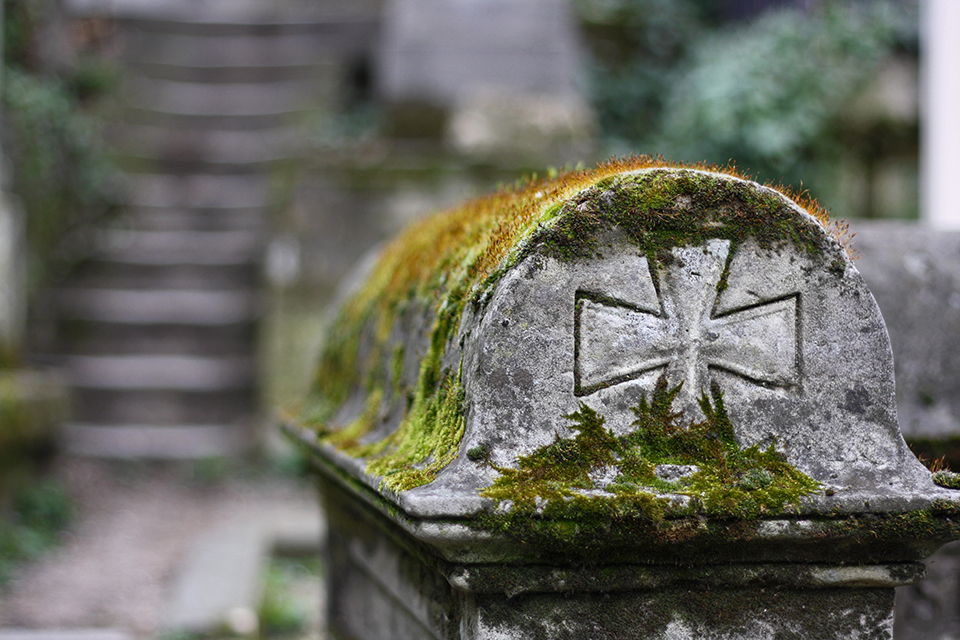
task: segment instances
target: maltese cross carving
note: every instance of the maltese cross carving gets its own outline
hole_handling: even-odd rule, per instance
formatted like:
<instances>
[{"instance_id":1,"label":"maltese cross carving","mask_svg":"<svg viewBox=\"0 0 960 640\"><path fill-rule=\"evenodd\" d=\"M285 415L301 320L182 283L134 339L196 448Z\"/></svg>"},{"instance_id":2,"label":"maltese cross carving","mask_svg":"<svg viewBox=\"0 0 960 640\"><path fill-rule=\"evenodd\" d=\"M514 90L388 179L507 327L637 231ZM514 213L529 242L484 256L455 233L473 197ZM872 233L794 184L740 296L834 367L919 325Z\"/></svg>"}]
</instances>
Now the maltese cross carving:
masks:
<instances>
[{"instance_id":1,"label":"maltese cross carving","mask_svg":"<svg viewBox=\"0 0 960 640\"><path fill-rule=\"evenodd\" d=\"M606 295L601 291L578 290L576 294L574 364L575 396L587 396L599 390L629 381L658 370L666 374L671 387L683 382L678 407L695 408L697 399L709 387L714 371L723 371L764 387L791 387L798 382L798 293L787 293L774 299L760 300L748 306L717 313L722 278L727 265L730 241L713 239L703 246L675 248L670 261L664 261L656 272L638 273L637 277L652 278L657 301L620 300Z\"/></svg>"}]
</instances>

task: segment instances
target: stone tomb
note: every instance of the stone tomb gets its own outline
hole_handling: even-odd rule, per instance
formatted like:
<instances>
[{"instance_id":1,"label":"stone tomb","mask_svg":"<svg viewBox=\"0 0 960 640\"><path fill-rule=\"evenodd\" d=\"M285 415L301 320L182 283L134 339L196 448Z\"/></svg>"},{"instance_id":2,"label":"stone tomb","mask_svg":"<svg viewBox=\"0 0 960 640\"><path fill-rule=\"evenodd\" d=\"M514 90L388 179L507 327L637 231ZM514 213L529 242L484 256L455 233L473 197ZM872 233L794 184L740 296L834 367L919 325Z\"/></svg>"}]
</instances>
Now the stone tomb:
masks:
<instances>
[{"instance_id":1,"label":"stone tomb","mask_svg":"<svg viewBox=\"0 0 960 640\"><path fill-rule=\"evenodd\" d=\"M336 637L372 639L453 638L892 638L894 587L920 580L923 558L957 535L960 494L937 484L906 446L898 429L891 354L884 323L869 291L815 203L803 208L780 193L734 176L635 159L535 183L479 200L423 222L396 240L358 280L327 335L311 402L286 428L310 449L321 476L329 522L329 622ZM941 472L939 484L954 484L958 477Z\"/></svg>"}]
</instances>

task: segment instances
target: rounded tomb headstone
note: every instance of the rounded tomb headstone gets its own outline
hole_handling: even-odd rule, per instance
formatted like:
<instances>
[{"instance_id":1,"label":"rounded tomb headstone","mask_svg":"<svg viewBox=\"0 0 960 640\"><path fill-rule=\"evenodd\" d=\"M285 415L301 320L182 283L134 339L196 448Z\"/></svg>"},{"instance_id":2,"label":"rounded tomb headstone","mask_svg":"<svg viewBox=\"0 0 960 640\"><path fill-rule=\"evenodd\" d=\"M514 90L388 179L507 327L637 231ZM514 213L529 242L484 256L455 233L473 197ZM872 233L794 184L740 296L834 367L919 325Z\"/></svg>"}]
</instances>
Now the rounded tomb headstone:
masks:
<instances>
[{"instance_id":1,"label":"rounded tomb headstone","mask_svg":"<svg viewBox=\"0 0 960 640\"><path fill-rule=\"evenodd\" d=\"M641 513L651 519L697 514L730 519L812 513L854 513L924 509L939 499L955 500L905 446L897 424L892 357L883 318L843 245L842 234L813 203L804 208L776 190L721 172L671 166L641 158L529 183L426 220L386 247L339 309L320 360L310 408L301 415L297 431L326 462L415 518L472 518L482 514L524 514L543 519L572 519L583 513Z\"/></svg>"}]
</instances>

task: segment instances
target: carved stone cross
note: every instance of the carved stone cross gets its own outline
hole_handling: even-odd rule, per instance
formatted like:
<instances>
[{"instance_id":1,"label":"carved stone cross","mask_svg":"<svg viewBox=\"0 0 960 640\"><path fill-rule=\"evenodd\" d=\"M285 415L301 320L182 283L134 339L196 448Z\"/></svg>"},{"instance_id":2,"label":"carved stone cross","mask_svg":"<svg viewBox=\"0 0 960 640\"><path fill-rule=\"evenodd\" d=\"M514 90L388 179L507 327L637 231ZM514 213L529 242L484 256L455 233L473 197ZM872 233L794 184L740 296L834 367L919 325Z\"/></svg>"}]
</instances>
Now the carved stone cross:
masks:
<instances>
[{"instance_id":1,"label":"carved stone cross","mask_svg":"<svg viewBox=\"0 0 960 640\"><path fill-rule=\"evenodd\" d=\"M575 325L575 395L584 396L658 370L666 373L670 386L684 382L676 406L699 415L697 400L709 386L713 370L725 371L764 387L790 387L798 383L797 312L799 293L789 293L774 299L760 300L749 306L718 312L720 297L718 286L727 265L730 241L714 239L703 246L677 248L658 270L636 275L651 279L652 292L649 300L623 300L610 297L599 291L577 290Z\"/></svg>"}]
</instances>

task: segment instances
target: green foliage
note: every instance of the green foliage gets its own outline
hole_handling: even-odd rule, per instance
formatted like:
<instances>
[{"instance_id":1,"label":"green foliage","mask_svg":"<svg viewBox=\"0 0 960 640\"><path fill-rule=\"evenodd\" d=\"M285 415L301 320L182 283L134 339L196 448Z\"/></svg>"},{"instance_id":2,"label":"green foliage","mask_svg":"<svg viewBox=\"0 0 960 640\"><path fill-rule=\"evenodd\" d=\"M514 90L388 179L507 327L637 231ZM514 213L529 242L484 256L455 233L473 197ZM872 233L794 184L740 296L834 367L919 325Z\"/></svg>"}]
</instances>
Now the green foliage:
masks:
<instances>
[{"instance_id":1,"label":"green foliage","mask_svg":"<svg viewBox=\"0 0 960 640\"><path fill-rule=\"evenodd\" d=\"M72 515L72 507L69 497L56 483L47 481L27 488L15 499L13 515L8 519L0 521L0 587L12 578L17 567L21 563L35 559L57 543L60 532L69 525Z\"/></svg>"},{"instance_id":2,"label":"green foliage","mask_svg":"<svg viewBox=\"0 0 960 640\"><path fill-rule=\"evenodd\" d=\"M81 111L76 98L59 79L34 76L14 68L4 70L3 107L9 137L4 140L4 148L13 162L12 189L24 203L27 215L27 242L30 285L36 286L49 282L90 249L82 240L92 224L110 211L108 203L112 169L101 148L99 122Z\"/></svg>"},{"instance_id":3,"label":"green foliage","mask_svg":"<svg viewBox=\"0 0 960 640\"><path fill-rule=\"evenodd\" d=\"M319 604L298 598L296 592L297 582L303 580L320 581L320 564L315 561L306 561L287 558L277 558L272 561L264 579L264 589L258 613L260 628L260 637L282 637L302 633L308 624L310 617L310 609Z\"/></svg>"},{"instance_id":4,"label":"green foliage","mask_svg":"<svg viewBox=\"0 0 960 640\"><path fill-rule=\"evenodd\" d=\"M918 29L917 2L826 0L805 11L795 8L772 9L747 22L720 25L712 2L693 0L577 0L593 54L591 74L594 100L604 133L614 150L640 149L679 161L738 164L762 180L805 185L822 197L832 188L840 157L854 152L848 112L853 101L892 55L915 49ZM916 150L916 130L904 133ZM878 154L874 149L857 149L861 157Z\"/></svg>"},{"instance_id":5,"label":"green foliage","mask_svg":"<svg viewBox=\"0 0 960 640\"><path fill-rule=\"evenodd\" d=\"M681 69L667 100L660 125L649 139L657 150L675 157L724 162L734 157L739 164L759 173L762 178L798 183L809 170L811 161L817 157L834 158L840 151L835 130L851 101L873 76L896 43L897 27L907 19L908 3L831 3L825 3L823 11L810 14L789 10L768 12L749 24L702 37Z\"/></svg>"},{"instance_id":6,"label":"green foliage","mask_svg":"<svg viewBox=\"0 0 960 640\"><path fill-rule=\"evenodd\" d=\"M610 137L633 141L645 140L649 135L650 129L660 120L678 65L689 56L698 39L713 23L711 12L704 2L689 0L575 0L591 54L589 62L592 102L597 111L603 131Z\"/></svg>"},{"instance_id":7,"label":"green foliage","mask_svg":"<svg viewBox=\"0 0 960 640\"><path fill-rule=\"evenodd\" d=\"M53 59L47 51L63 45L54 45L49 41L60 36L49 16L60 9L50 0L3 0L3 77L0 85L3 120L3 151L9 161L11 180L5 187L18 195L26 210L26 240L28 292L56 280L90 251L89 237L92 224L111 211L113 168L102 149L101 123L92 113L97 101L117 85L118 75L113 65L81 46L71 51L75 59L70 65Z\"/></svg>"}]
</instances>

